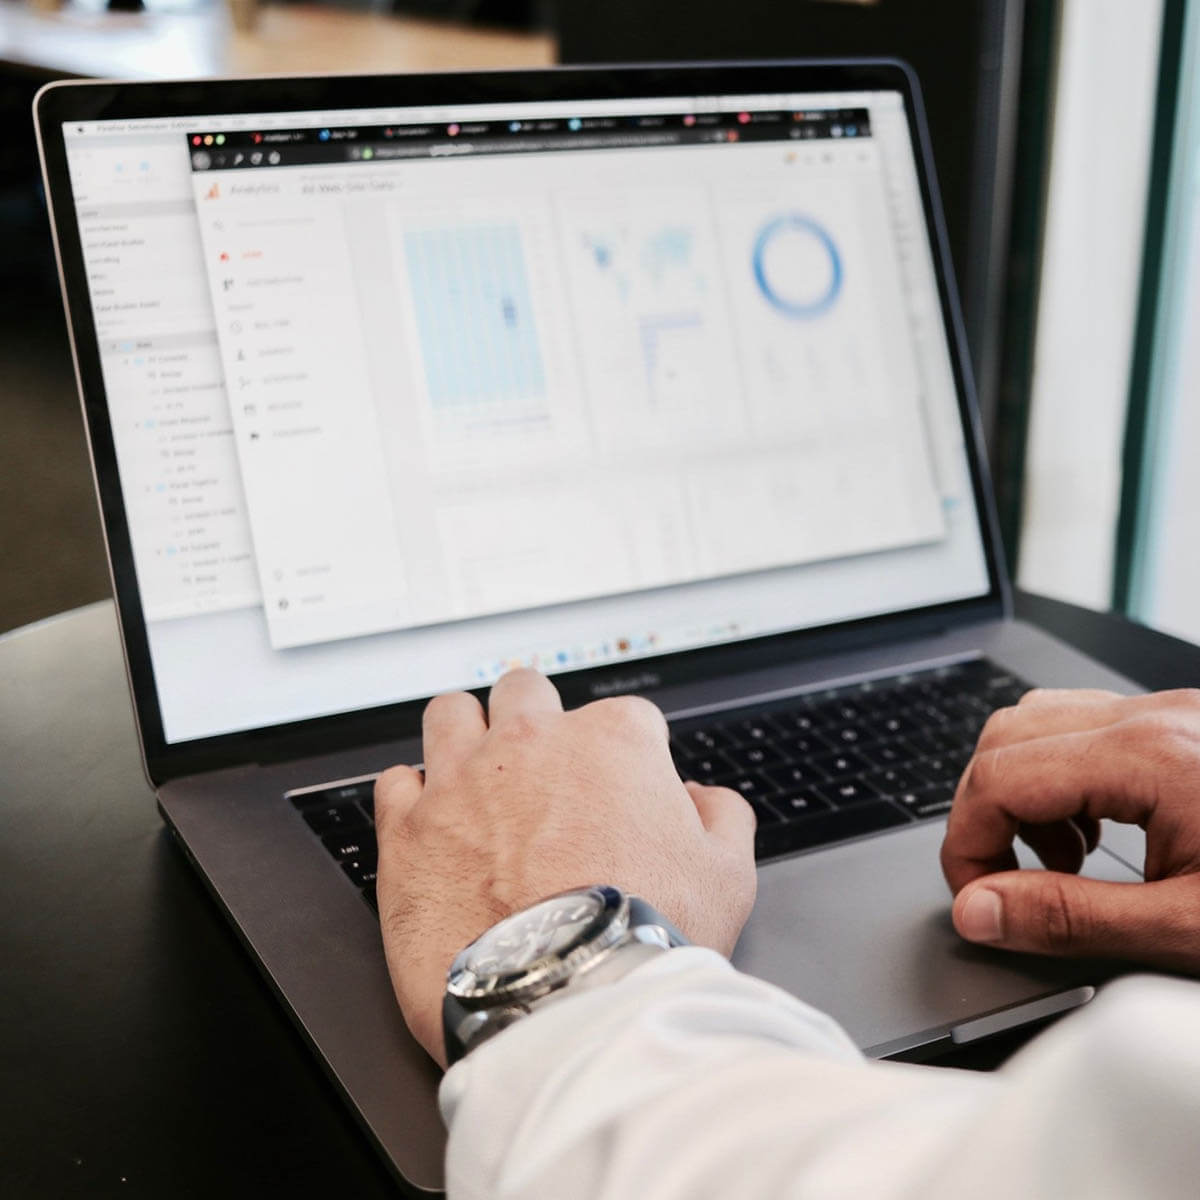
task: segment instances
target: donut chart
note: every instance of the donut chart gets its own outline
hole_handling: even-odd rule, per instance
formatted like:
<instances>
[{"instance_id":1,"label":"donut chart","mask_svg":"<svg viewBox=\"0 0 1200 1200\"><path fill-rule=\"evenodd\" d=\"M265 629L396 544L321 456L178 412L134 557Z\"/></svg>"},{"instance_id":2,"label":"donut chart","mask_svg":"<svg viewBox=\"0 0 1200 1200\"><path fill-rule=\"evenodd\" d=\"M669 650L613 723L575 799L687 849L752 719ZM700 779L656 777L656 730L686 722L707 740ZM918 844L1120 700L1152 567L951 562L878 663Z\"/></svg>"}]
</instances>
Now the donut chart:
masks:
<instances>
[{"instance_id":1,"label":"donut chart","mask_svg":"<svg viewBox=\"0 0 1200 1200\"><path fill-rule=\"evenodd\" d=\"M794 213L776 217L766 223L756 236L752 254L753 273L759 291L771 307L789 318L808 319L819 317L831 309L842 290L844 273L841 255L832 237L818 222L804 215Z\"/></svg>"}]
</instances>

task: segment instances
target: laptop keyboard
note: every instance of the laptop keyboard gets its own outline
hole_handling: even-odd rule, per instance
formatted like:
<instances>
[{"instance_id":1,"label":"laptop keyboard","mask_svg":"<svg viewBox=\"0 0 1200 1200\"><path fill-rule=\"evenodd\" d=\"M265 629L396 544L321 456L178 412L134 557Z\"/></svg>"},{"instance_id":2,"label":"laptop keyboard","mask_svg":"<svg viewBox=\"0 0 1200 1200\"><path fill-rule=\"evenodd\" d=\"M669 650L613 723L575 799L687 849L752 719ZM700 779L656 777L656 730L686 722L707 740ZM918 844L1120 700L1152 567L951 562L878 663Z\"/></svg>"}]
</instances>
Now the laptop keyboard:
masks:
<instances>
[{"instance_id":1,"label":"laptop keyboard","mask_svg":"<svg viewBox=\"0 0 1200 1200\"><path fill-rule=\"evenodd\" d=\"M1030 685L983 658L929 670L872 680L671 722L671 753L682 779L731 787L745 797L757 813L756 857L760 862L839 841L944 816L984 722L994 709L1015 703ZM374 829L374 776L288 794L298 812L375 911L377 848Z\"/></svg>"}]
</instances>

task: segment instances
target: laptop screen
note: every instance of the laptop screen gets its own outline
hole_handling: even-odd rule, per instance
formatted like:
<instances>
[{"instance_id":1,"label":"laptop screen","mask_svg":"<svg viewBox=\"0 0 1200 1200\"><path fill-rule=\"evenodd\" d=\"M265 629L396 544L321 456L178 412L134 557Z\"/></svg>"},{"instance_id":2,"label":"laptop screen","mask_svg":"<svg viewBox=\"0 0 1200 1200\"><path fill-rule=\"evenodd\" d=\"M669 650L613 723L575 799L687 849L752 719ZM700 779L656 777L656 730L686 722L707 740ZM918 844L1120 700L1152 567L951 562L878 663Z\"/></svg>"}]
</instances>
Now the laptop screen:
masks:
<instances>
[{"instance_id":1,"label":"laptop screen","mask_svg":"<svg viewBox=\"0 0 1200 1200\"><path fill-rule=\"evenodd\" d=\"M176 743L486 685L514 664L570 672L986 595L990 583L907 116L900 92L871 91L177 117L72 123L63 129L137 580L166 742Z\"/></svg>"}]
</instances>

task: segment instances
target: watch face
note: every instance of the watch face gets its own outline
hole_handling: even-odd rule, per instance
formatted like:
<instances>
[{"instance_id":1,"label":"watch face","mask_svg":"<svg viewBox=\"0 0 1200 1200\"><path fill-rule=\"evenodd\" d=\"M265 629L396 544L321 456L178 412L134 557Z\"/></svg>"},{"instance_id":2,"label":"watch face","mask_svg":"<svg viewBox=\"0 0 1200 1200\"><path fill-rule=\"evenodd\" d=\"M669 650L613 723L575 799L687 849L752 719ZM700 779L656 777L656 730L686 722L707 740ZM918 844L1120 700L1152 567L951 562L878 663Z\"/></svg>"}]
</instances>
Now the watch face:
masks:
<instances>
[{"instance_id":1,"label":"watch face","mask_svg":"<svg viewBox=\"0 0 1200 1200\"><path fill-rule=\"evenodd\" d=\"M475 943L468 955L466 965L478 976L516 973L545 956L564 953L589 929L603 908L603 901L593 893L583 892L548 900L502 921Z\"/></svg>"},{"instance_id":2,"label":"watch face","mask_svg":"<svg viewBox=\"0 0 1200 1200\"><path fill-rule=\"evenodd\" d=\"M596 887L569 892L546 900L499 922L463 951L452 966L449 984L451 991L464 999L494 996L512 986L524 983L531 968L544 962L556 966L575 948L586 943L609 925L623 898L613 889Z\"/></svg>"}]
</instances>

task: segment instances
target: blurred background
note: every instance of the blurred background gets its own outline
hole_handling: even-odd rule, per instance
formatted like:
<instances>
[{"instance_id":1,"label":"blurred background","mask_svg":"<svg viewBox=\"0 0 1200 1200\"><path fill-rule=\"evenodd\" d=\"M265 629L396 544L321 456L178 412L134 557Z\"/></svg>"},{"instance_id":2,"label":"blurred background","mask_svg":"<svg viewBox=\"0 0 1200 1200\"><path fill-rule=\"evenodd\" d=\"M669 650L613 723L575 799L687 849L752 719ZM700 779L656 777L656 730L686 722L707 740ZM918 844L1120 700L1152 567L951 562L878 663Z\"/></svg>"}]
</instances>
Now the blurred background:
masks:
<instances>
[{"instance_id":1,"label":"blurred background","mask_svg":"<svg viewBox=\"0 0 1200 1200\"><path fill-rule=\"evenodd\" d=\"M321 5L217 0L0 0L0 231L0 541L8 567L0 576L0 631L109 595L109 584L41 191L29 107L40 84L62 77L170 78L267 73L436 70L594 62L885 54L908 59L922 80L1010 566L1022 588L1103 610L1115 609L1169 632L1200 642L1200 472L1190 466L1200 447L1200 336L1200 274L1200 242L1195 235L1200 167L1200 0L745 0L732 7L714 0L398 0L384 4L337 0Z\"/></svg>"}]
</instances>

